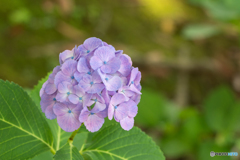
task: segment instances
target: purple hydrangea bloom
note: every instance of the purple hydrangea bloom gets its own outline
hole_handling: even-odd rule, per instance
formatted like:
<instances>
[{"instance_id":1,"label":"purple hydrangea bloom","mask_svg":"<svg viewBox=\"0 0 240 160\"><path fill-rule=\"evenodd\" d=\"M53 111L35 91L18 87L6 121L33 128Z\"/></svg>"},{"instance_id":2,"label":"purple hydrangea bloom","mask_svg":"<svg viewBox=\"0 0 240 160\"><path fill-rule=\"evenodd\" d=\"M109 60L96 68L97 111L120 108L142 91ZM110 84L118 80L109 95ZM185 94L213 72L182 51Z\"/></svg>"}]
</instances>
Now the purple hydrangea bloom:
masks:
<instances>
[{"instance_id":1,"label":"purple hydrangea bloom","mask_svg":"<svg viewBox=\"0 0 240 160\"><path fill-rule=\"evenodd\" d=\"M141 87L140 83L141 77L141 72L136 68L132 67L132 63L131 59L128 55L124 54L122 50L116 50L113 46L108 44L100 39L93 37L85 40L83 44L70 50L66 50L59 55L60 66L55 67L47 80L43 85L40 91L41 102L40 102L42 111L44 112L47 118L52 119L56 118L59 125L62 129L68 132L71 132L79 128L82 122L90 132L97 132L102 126L104 122L104 118L108 117L111 121L114 118L121 126L124 130L130 130L134 125L134 117L136 116L138 109L137 104L139 103L141 96Z\"/></svg>"}]
</instances>

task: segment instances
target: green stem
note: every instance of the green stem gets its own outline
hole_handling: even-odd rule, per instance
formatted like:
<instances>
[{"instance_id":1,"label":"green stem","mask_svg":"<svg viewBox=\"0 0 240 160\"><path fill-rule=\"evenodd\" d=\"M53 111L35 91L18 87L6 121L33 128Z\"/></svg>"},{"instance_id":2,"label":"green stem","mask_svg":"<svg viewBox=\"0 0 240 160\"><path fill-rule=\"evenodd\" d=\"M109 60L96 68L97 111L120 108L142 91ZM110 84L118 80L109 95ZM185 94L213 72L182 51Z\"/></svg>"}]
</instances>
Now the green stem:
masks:
<instances>
[{"instance_id":1,"label":"green stem","mask_svg":"<svg viewBox=\"0 0 240 160\"><path fill-rule=\"evenodd\" d=\"M72 143L75 136L78 132L81 127L81 125L78 129L73 132L72 133L68 140L68 143Z\"/></svg>"}]
</instances>

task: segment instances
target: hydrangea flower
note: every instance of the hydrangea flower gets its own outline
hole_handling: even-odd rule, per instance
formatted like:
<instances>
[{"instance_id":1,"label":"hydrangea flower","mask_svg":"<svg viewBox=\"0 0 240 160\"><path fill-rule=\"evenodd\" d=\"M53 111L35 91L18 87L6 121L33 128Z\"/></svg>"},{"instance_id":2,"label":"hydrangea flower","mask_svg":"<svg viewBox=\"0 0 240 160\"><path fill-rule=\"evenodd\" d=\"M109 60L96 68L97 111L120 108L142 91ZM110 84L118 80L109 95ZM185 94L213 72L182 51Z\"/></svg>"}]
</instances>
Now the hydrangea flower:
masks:
<instances>
[{"instance_id":1,"label":"hydrangea flower","mask_svg":"<svg viewBox=\"0 0 240 160\"><path fill-rule=\"evenodd\" d=\"M95 37L92 37L85 40L83 44L79 46L75 46L72 50L66 50L59 54L59 59L60 65L55 67L47 80L43 85L40 91L41 102L40 102L42 111L44 112L47 118L52 119L56 118L59 125L62 129L68 132L71 132L79 128L82 122L90 132L95 132L99 130L104 123L104 118L108 117L111 121L114 118L121 126L124 130L130 130L134 125L134 118L137 114L138 108L137 106L140 101L141 95L141 87L140 83L141 77L141 73L138 69L133 67L131 59L128 55L124 54L122 50L117 50L112 46Z\"/></svg>"}]
</instances>

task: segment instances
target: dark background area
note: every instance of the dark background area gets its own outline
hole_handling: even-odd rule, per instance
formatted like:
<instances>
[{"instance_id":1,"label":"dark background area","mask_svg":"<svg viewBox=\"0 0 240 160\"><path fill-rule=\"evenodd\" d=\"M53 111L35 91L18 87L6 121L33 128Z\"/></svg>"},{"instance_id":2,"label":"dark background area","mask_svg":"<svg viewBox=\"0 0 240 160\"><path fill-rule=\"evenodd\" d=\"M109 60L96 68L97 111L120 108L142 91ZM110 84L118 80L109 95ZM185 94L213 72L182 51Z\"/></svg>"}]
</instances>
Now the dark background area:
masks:
<instances>
[{"instance_id":1,"label":"dark background area","mask_svg":"<svg viewBox=\"0 0 240 160\"><path fill-rule=\"evenodd\" d=\"M118 50L122 50L132 58L133 65L139 68L142 73L143 94L139 107L139 112L136 118L136 125L153 138L163 151L168 160L179 160L236 159L240 157L210 157L210 151L221 152L228 152L232 151L240 153L240 103L239 99L240 91L240 43L239 39L240 27L240 2L236 0L119 0L112 1L108 0L90 0L86 1L80 0L37 0L33 1L21 0L0 0L0 79L12 81L28 89L32 88L58 64L58 54L67 49L71 49L76 45L82 44L84 40L90 37L97 37L112 45Z\"/></svg>"}]
</instances>

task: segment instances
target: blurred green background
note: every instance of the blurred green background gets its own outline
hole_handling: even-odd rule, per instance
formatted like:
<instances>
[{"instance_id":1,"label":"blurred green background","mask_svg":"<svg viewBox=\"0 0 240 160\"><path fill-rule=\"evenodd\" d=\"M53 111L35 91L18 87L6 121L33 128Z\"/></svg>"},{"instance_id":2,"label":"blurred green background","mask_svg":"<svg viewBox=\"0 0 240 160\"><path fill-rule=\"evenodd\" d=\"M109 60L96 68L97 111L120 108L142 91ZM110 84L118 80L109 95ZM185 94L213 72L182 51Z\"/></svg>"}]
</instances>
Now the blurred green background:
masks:
<instances>
[{"instance_id":1,"label":"blurred green background","mask_svg":"<svg viewBox=\"0 0 240 160\"><path fill-rule=\"evenodd\" d=\"M58 58L59 53L66 49L71 49L76 45L82 44L85 39L92 36L100 38L118 49L124 50L124 53L132 57L133 65L139 68L142 73L142 96L135 124L152 137L161 148L168 160L186 160L239 159L239 157L210 157L210 151L221 152L240 152L240 102L239 98L240 94L240 0L113 0L89 0L85 1L81 0L1 0L0 11L0 78L17 83L25 88L31 88L59 63Z\"/></svg>"}]
</instances>

